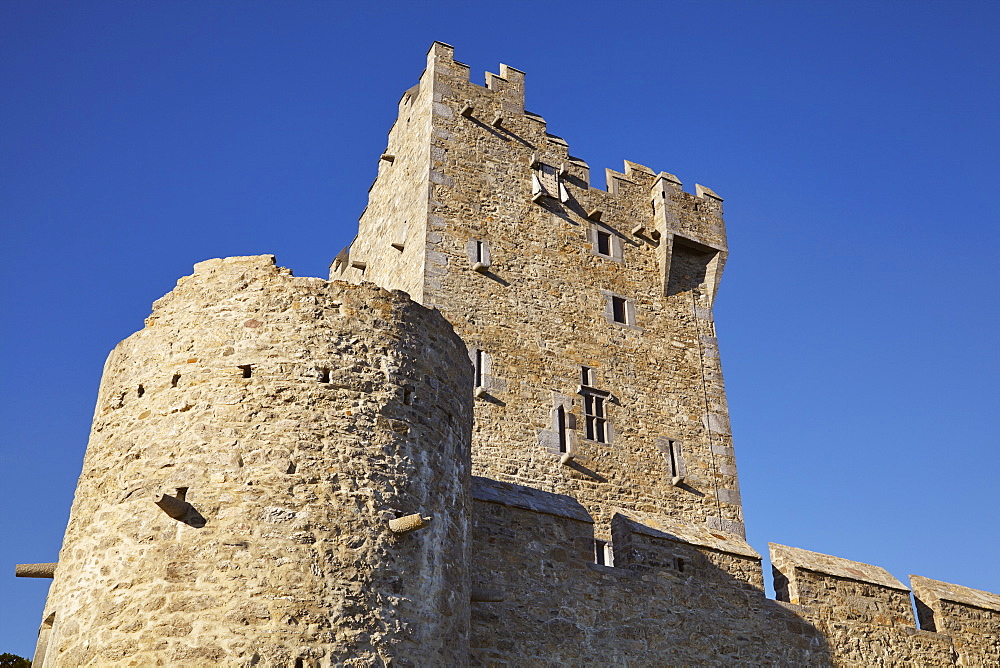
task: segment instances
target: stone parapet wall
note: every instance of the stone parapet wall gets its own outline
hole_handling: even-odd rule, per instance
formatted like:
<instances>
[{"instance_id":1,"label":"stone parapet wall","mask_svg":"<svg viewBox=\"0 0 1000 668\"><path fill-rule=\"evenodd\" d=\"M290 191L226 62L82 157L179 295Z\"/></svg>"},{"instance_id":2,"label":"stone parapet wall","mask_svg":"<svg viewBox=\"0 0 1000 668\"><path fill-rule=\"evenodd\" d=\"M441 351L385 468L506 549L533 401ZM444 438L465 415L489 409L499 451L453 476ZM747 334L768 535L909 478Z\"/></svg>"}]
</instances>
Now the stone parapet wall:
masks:
<instances>
[{"instance_id":1,"label":"stone parapet wall","mask_svg":"<svg viewBox=\"0 0 1000 668\"><path fill-rule=\"evenodd\" d=\"M690 544L676 535L618 516L613 525L615 567L594 564L594 525L570 497L477 478L475 482L471 561L473 586L496 594L489 600L472 602L471 665L712 665L759 665L831 666L833 653L820 633L789 607L766 598L759 583L760 559L742 540L731 536L732 553ZM697 533L701 529L693 524L686 529ZM491 489L487 495L480 491L485 484Z\"/></svg>"},{"instance_id":2,"label":"stone parapet wall","mask_svg":"<svg viewBox=\"0 0 1000 668\"><path fill-rule=\"evenodd\" d=\"M618 664L639 665L992 666L1000 660L998 615L1000 596L915 576L911 577L918 607L925 600L940 628L936 631L915 625L908 588L878 566L773 544L771 551L778 601L764 596L760 556L742 540L664 515L616 514L612 526L614 566L595 564L593 521L573 498L477 477L473 482L472 586L493 595L472 603L472 665L573 665Z\"/></svg>"},{"instance_id":3,"label":"stone parapet wall","mask_svg":"<svg viewBox=\"0 0 1000 668\"><path fill-rule=\"evenodd\" d=\"M101 386L92 433L49 600L36 666L136 665L371 665L404 660L416 665L458 665L468 655L468 598L467 553L471 374L464 347L445 320L396 292L293 276L267 256L205 261L156 304L145 328L122 342L109 357ZM425 528L400 535L389 529L391 519L414 514L432 518Z\"/></svg>"}]
</instances>

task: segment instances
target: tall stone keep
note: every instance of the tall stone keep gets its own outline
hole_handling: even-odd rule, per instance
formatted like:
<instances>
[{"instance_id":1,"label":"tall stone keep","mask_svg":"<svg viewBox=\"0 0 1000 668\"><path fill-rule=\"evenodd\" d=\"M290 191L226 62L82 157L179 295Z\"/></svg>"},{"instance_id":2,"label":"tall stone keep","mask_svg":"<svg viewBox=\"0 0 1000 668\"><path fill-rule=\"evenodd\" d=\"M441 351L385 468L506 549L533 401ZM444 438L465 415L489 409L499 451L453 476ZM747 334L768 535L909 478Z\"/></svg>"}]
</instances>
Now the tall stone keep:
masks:
<instances>
[{"instance_id":1,"label":"tall stone keep","mask_svg":"<svg viewBox=\"0 0 1000 668\"><path fill-rule=\"evenodd\" d=\"M547 132L544 119L524 109L524 73L504 65L481 86L470 83L468 67L454 60L452 47L435 42L419 83L404 94L355 240L333 263L331 276L405 290L418 302L440 309L466 343L478 376L472 460L477 474L573 496L595 517L597 534L607 541L615 508L659 513L744 536L742 511L712 307L727 252L721 197L699 185L694 195L683 191L677 177L626 161L624 173L606 170L606 189L591 187L589 165L570 154L567 142Z\"/></svg>"},{"instance_id":2,"label":"tall stone keep","mask_svg":"<svg viewBox=\"0 0 1000 668\"><path fill-rule=\"evenodd\" d=\"M105 367L91 438L44 617L35 666L200 665L458 665L468 656L469 580L467 570L472 379L463 345L440 315L380 288L293 277L269 256L204 261L155 307L144 328L115 347Z\"/></svg>"}]
</instances>

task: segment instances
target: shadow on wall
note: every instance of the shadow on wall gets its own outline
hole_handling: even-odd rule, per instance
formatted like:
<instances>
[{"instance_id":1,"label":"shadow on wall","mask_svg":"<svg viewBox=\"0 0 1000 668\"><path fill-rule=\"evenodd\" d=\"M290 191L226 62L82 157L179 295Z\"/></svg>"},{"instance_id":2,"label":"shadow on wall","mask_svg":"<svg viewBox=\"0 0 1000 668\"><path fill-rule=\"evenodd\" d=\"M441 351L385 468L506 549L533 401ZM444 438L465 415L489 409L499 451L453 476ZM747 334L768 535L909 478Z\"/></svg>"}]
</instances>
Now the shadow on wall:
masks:
<instances>
[{"instance_id":1,"label":"shadow on wall","mask_svg":"<svg viewBox=\"0 0 1000 668\"><path fill-rule=\"evenodd\" d=\"M593 520L573 498L475 477L471 571L474 591L491 593L472 600L472 663L480 665L731 665L748 664L823 666L833 664L832 653L822 633L796 613L800 606L771 600L764 595L759 555L738 537L688 526L683 537L664 524L619 513L613 520L614 567L596 564ZM729 551L691 544L684 540L706 541Z\"/></svg>"}]
</instances>

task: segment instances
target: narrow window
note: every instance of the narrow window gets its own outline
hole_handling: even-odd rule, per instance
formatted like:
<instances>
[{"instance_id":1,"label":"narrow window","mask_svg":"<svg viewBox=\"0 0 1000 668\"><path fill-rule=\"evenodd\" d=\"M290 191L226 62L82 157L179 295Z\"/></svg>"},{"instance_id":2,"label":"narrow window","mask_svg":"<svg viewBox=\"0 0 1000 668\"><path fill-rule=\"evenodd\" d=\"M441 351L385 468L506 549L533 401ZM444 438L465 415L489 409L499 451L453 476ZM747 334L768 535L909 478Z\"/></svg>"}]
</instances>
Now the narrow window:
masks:
<instances>
[{"instance_id":1,"label":"narrow window","mask_svg":"<svg viewBox=\"0 0 1000 668\"><path fill-rule=\"evenodd\" d=\"M321 383L330 383L330 370L327 368L321 368L319 371L319 376L318 381Z\"/></svg>"},{"instance_id":2,"label":"narrow window","mask_svg":"<svg viewBox=\"0 0 1000 668\"><path fill-rule=\"evenodd\" d=\"M141 383L137 388L137 396L141 398L144 394L145 392L144 387Z\"/></svg>"},{"instance_id":3,"label":"narrow window","mask_svg":"<svg viewBox=\"0 0 1000 668\"><path fill-rule=\"evenodd\" d=\"M181 375L179 374L174 374L172 377L170 386L173 388L176 388L181 377Z\"/></svg>"},{"instance_id":4,"label":"narrow window","mask_svg":"<svg viewBox=\"0 0 1000 668\"><path fill-rule=\"evenodd\" d=\"M474 364L475 387L478 388L483 386L483 373L485 352L480 349L476 349L475 353Z\"/></svg>"},{"instance_id":5,"label":"narrow window","mask_svg":"<svg viewBox=\"0 0 1000 668\"><path fill-rule=\"evenodd\" d=\"M622 297L611 296L612 304L613 320L618 323L624 324L628 324L627 317L626 299Z\"/></svg>"},{"instance_id":6,"label":"narrow window","mask_svg":"<svg viewBox=\"0 0 1000 668\"><path fill-rule=\"evenodd\" d=\"M485 272L492 264L489 242L478 239L471 239L466 246L467 255L473 270L479 272Z\"/></svg>"},{"instance_id":7,"label":"narrow window","mask_svg":"<svg viewBox=\"0 0 1000 668\"><path fill-rule=\"evenodd\" d=\"M595 563L599 565L613 566L613 556L612 545L608 541L596 540L594 541Z\"/></svg>"},{"instance_id":8,"label":"narrow window","mask_svg":"<svg viewBox=\"0 0 1000 668\"><path fill-rule=\"evenodd\" d=\"M581 366L581 385L585 387L594 387L594 369L586 366Z\"/></svg>"},{"instance_id":9,"label":"narrow window","mask_svg":"<svg viewBox=\"0 0 1000 668\"><path fill-rule=\"evenodd\" d=\"M602 255L610 256L612 255L611 248L611 234L608 232L598 230L596 233L597 241L597 252Z\"/></svg>"},{"instance_id":10,"label":"narrow window","mask_svg":"<svg viewBox=\"0 0 1000 668\"><path fill-rule=\"evenodd\" d=\"M406 405L412 405L413 399L413 390L406 388L404 388L403 403Z\"/></svg>"},{"instance_id":11,"label":"narrow window","mask_svg":"<svg viewBox=\"0 0 1000 668\"><path fill-rule=\"evenodd\" d=\"M681 442L676 440L665 438L658 438L656 441L658 447L663 455L669 479L672 485L678 485L684 481L686 474L686 467Z\"/></svg>"},{"instance_id":12,"label":"narrow window","mask_svg":"<svg viewBox=\"0 0 1000 668\"><path fill-rule=\"evenodd\" d=\"M567 429L565 408L563 406L559 406L556 412L556 416L558 432L559 446L559 452L564 453L568 452L568 446Z\"/></svg>"},{"instance_id":13,"label":"narrow window","mask_svg":"<svg viewBox=\"0 0 1000 668\"><path fill-rule=\"evenodd\" d=\"M252 378L252 365L239 365L238 368L242 370L242 378Z\"/></svg>"},{"instance_id":14,"label":"narrow window","mask_svg":"<svg viewBox=\"0 0 1000 668\"><path fill-rule=\"evenodd\" d=\"M607 435L605 411L605 398L594 394L584 394L584 408L586 435L588 439L602 443L607 443Z\"/></svg>"},{"instance_id":15,"label":"narrow window","mask_svg":"<svg viewBox=\"0 0 1000 668\"><path fill-rule=\"evenodd\" d=\"M677 558L676 563L678 572L684 572L685 561L681 558Z\"/></svg>"}]
</instances>

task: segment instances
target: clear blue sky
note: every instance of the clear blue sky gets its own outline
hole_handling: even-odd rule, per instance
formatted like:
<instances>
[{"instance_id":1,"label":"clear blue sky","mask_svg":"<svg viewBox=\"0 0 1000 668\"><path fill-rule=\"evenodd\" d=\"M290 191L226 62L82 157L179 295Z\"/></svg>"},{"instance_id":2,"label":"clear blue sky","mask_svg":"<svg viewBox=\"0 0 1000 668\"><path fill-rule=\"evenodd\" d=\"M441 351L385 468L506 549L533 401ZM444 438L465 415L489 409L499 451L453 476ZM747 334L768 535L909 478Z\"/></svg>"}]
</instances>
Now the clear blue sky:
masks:
<instances>
[{"instance_id":1,"label":"clear blue sky","mask_svg":"<svg viewBox=\"0 0 1000 668\"><path fill-rule=\"evenodd\" d=\"M326 276L327 263L352 237L402 92L417 81L431 40L450 42L478 80L502 61L527 72L527 104L596 171L632 160L711 187L725 198L731 253L716 310L750 542L761 552L773 541L881 565L901 579L912 573L1000 592L997 485L998 243L1000 3L992 2L482 2L5 2L0 2L0 219L3 372L0 376L0 650L30 656L48 581L13 579L14 563L55 561L87 438L102 365L113 344L141 327L151 305L200 259L272 252L298 275Z\"/></svg>"}]
</instances>

